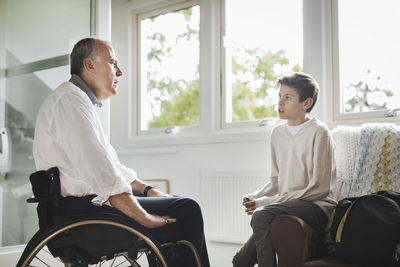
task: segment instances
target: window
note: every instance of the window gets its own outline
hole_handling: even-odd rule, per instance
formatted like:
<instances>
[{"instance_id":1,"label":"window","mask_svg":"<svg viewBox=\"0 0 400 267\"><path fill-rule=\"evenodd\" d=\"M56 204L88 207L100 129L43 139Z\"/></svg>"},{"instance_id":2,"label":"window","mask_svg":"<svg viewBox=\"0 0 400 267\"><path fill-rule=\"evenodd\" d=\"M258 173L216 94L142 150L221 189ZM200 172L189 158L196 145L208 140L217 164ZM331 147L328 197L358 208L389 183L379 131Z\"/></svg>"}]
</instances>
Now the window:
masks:
<instances>
[{"instance_id":1,"label":"window","mask_svg":"<svg viewBox=\"0 0 400 267\"><path fill-rule=\"evenodd\" d=\"M274 1L256 0L249 1L235 0L226 0L223 25L225 30L223 34L224 63L224 98L223 121L227 123L256 120L277 117L276 105L278 100L278 93L276 83L277 77L290 72L302 70L303 56L303 22L302 1L294 0L278 0Z\"/></svg>"},{"instance_id":2,"label":"window","mask_svg":"<svg viewBox=\"0 0 400 267\"><path fill-rule=\"evenodd\" d=\"M400 7L400 2L396 0L384 0L380 1L368 0L355 0L349 1L339 0L335 2L337 11L336 50L334 55L338 60L338 74L336 79L337 83L334 89L340 94L337 98L336 106L337 110L336 115L340 118L357 118L382 117L387 109L399 108L400 98L400 89L397 66L400 62L400 36L397 32L400 21L398 14Z\"/></svg>"},{"instance_id":3,"label":"window","mask_svg":"<svg viewBox=\"0 0 400 267\"><path fill-rule=\"evenodd\" d=\"M153 129L162 129L168 134L177 126L197 126L199 122L199 57L200 46L199 42L200 12L199 5L194 6L177 6L171 7L159 14L141 14L138 21L140 37L140 131L147 131Z\"/></svg>"},{"instance_id":4,"label":"window","mask_svg":"<svg viewBox=\"0 0 400 267\"><path fill-rule=\"evenodd\" d=\"M267 128L256 126L273 125L266 122L277 117L276 107L278 96L276 81L281 75L296 71L303 71L312 75L321 86L321 94L312 114L329 124L349 119L364 121L368 119L379 121L389 109L399 108L400 92L395 79L396 65L400 60L400 39L396 27L400 21L396 15L400 2L395 0L331 0L327 1L297 0L203 0L200 7L198 1L156 0L151 3L128 3L119 5L128 8L134 18L130 22L118 17L124 8L113 16L120 27L128 23L133 26L133 35L128 37L113 31L117 41L128 45L125 52L118 49L117 53L133 56L126 60L125 67L132 66L132 83L120 91L128 101L114 99L118 104L112 105L113 131L122 133L112 141L121 146L154 146L161 144L204 142L223 139L223 135L241 139L245 131L255 138ZM164 133L177 133L178 138L165 138ZM128 113L128 122L115 122ZM186 136L186 131L190 131L190 137ZM155 134L148 138L147 133Z\"/></svg>"}]
</instances>

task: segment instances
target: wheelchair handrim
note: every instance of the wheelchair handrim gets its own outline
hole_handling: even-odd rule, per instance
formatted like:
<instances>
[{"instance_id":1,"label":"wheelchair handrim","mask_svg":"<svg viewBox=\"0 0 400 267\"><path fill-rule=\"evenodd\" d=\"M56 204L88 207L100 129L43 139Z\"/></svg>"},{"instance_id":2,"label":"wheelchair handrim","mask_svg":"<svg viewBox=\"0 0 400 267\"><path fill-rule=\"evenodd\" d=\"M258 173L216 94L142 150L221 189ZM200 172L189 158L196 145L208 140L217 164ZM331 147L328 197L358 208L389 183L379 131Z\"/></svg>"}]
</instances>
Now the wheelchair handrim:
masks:
<instances>
[{"instance_id":1,"label":"wheelchair handrim","mask_svg":"<svg viewBox=\"0 0 400 267\"><path fill-rule=\"evenodd\" d=\"M199 255L198 254L197 250L194 245L190 242L186 240L178 240L180 241L176 241L168 243L161 244L162 247L170 245L175 243L178 244L183 244L189 247L191 250L195 258L196 264L198 267L202 267L202 266Z\"/></svg>"}]
</instances>

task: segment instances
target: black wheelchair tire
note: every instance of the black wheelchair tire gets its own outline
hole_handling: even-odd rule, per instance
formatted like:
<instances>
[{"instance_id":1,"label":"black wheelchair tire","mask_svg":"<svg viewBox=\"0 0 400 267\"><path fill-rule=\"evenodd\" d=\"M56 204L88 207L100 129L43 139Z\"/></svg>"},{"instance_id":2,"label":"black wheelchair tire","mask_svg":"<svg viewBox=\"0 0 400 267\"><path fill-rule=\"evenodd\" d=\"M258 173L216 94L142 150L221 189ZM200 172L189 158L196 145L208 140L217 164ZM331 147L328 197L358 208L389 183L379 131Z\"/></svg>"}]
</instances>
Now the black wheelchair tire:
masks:
<instances>
[{"instance_id":1,"label":"black wheelchair tire","mask_svg":"<svg viewBox=\"0 0 400 267\"><path fill-rule=\"evenodd\" d=\"M104 216L95 217L87 219L78 219L61 224L50 228L44 231L37 232L27 245L16 267L29 267L32 261L36 257L39 252L44 247L61 234L76 228L89 225L105 225L119 228L125 230L138 238L145 243L148 250L146 254L150 266L167 267L166 261L161 251L161 247L158 243L154 241L148 236L130 226L122 220L116 221L113 214L111 215L112 221L110 218L104 219ZM68 265L71 266L89 266L84 263L81 265ZM131 266L135 266L135 262L130 262Z\"/></svg>"}]
</instances>

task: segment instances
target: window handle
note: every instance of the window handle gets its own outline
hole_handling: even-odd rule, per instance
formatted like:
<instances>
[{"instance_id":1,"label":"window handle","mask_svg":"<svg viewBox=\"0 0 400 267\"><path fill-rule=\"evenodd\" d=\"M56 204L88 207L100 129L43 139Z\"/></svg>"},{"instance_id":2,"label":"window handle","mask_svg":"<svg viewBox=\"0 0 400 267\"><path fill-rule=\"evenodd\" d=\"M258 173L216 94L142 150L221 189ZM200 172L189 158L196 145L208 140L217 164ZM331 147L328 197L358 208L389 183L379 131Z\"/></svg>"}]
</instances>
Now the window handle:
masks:
<instances>
[{"instance_id":1,"label":"window handle","mask_svg":"<svg viewBox=\"0 0 400 267\"><path fill-rule=\"evenodd\" d=\"M399 116L397 114L398 111L400 111L400 108L397 108L389 110L385 113L385 117L395 117Z\"/></svg>"},{"instance_id":2,"label":"window handle","mask_svg":"<svg viewBox=\"0 0 400 267\"><path fill-rule=\"evenodd\" d=\"M262 119L258 121L257 122L258 126L262 127L267 125L269 121L271 121L274 119L270 118L265 118L263 119Z\"/></svg>"},{"instance_id":3,"label":"window handle","mask_svg":"<svg viewBox=\"0 0 400 267\"><path fill-rule=\"evenodd\" d=\"M165 127L164 133L167 134L171 134L175 128L175 126L171 126L166 128Z\"/></svg>"}]
</instances>

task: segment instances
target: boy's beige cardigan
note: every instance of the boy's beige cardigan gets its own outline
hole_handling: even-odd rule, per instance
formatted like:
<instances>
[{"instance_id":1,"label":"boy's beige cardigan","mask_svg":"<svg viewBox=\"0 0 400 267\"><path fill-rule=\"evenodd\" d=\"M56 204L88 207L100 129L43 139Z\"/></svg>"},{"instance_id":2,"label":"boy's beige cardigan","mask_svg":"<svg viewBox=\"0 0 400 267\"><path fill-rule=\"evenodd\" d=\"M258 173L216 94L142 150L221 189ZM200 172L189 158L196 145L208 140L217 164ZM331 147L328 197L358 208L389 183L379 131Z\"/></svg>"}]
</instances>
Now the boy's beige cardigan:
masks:
<instances>
[{"instance_id":1,"label":"boy's beige cardigan","mask_svg":"<svg viewBox=\"0 0 400 267\"><path fill-rule=\"evenodd\" d=\"M328 128L316 118L312 118L296 135L292 136L288 130L286 124L280 125L273 129L271 137L271 179L260 189L253 193L246 195L249 199L255 200L257 208L263 206L276 203L280 203L294 199L301 199L311 201L317 205L330 217L336 202L331 196L332 192L331 187L334 185L336 178L334 159L334 143L332 137Z\"/></svg>"}]
</instances>

